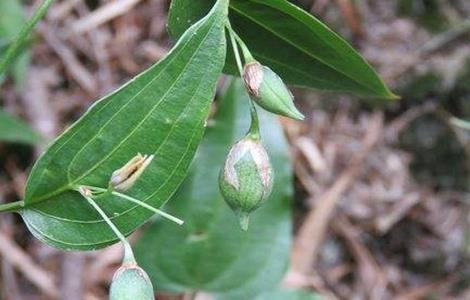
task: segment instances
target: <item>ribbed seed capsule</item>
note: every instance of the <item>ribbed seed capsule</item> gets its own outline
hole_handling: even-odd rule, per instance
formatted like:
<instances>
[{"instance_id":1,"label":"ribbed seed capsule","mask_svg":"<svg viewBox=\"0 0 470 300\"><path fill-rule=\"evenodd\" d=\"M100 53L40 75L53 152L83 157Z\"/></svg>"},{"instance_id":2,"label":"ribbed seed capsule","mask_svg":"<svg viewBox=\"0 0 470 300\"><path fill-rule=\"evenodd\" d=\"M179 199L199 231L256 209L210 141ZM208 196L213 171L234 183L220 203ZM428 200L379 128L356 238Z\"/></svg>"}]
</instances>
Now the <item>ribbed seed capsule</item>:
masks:
<instances>
[{"instance_id":1,"label":"ribbed seed capsule","mask_svg":"<svg viewBox=\"0 0 470 300\"><path fill-rule=\"evenodd\" d=\"M268 67L262 65L256 61L245 65L243 72L243 78L248 92L251 98L259 105L268 111L295 119L299 120L303 120L304 116L298 111L294 104L293 96L280 77Z\"/></svg>"},{"instance_id":2,"label":"ribbed seed capsule","mask_svg":"<svg viewBox=\"0 0 470 300\"><path fill-rule=\"evenodd\" d=\"M128 264L120 267L116 272L113 278L110 290L110 300L155 300L154 293L152 284L146 272L135 264Z\"/></svg>"},{"instance_id":3,"label":"ribbed seed capsule","mask_svg":"<svg viewBox=\"0 0 470 300\"><path fill-rule=\"evenodd\" d=\"M121 191L125 191L131 188L147 167L153 159L155 155L143 155L139 153L127 162L124 166L117 170L113 172L109 184L116 190Z\"/></svg>"},{"instance_id":4,"label":"ribbed seed capsule","mask_svg":"<svg viewBox=\"0 0 470 300\"><path fill-rule=\"evenodd\" d=\"M227 157L219 176L219 184L220 190L225 200L232 209L238 215L241 228L246 231L249 223L249 214L263 204L267 199L271 192L273 179L272 168L266 151L259 140L248 136L233 145Z\"/></svg>"}]
</instances>

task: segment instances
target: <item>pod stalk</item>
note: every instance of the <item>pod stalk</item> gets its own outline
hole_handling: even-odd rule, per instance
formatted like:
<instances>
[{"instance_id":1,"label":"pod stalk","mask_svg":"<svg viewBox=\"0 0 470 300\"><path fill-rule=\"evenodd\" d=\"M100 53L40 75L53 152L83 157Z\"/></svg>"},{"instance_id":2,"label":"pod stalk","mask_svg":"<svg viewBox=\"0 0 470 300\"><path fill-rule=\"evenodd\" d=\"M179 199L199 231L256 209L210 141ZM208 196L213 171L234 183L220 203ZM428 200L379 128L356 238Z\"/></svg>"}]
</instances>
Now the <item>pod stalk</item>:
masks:
<instances>
[{"instance_id":1,"label":"pod stalk","mask_svg":"<svg viewBox=\"0 0 470 300\"><path fill-rule=\"evenodd\" d=\"M260 138L259 120L255 105L254 104L252 100L249 100L250 104L251 123L250 126L248 133L248 134L252 139L256 140L260 140L261 136Z\"/></svg>"},{"instance_id":2,"label":"pod stalk","mask_svg":"<svg viewBox=\"0 0 470 300\"><path fill-rule=\"evenodd\" d=\"M236 62L237 66L240 76L243 76L243 69L237 42L236 41L235 33L233 30L229 21L227 21L226 27L228 30L232 47Z\"/></svg>"},{"instance_id":3,"label":"pod stalk","mask_svg":"<svg viewBox=\"0 0 470 300\"><path fill-rule=\"evenodd\" d=\"M245 212L239 212L239 222L240 226L243 231L247 231L249 226L249 213Z\"/></svg>"},{"instance_id":4,"label":"pod stalk","mask_svg":"<svg viewBox=\"0 0 470 300\"><path fill-rule=\"evenodd\" d=\"M128 241L125 237L114 224L109 218L106 214L101 208L94 200L91 196L92 194L88 188L84 187L81 187L77 190L101 216L105 221L114 233L119 239L123 245L124 249L124 253L123 264L135 264L137 263L134 256L131 246Z\"/></svg>"},{"instance_id":5,"label":"pod stalk","mask_svg":"<svg viewBox=\"0 0 470 300\"><path fill-rule=\"evenodd\" d=\"M139 205L140 206L149 210L169 220L174 222L179 225L183 225L184 224L184 220L182 220L165 212L150 205L142 201L122 193L114 190L111 188L106 189L98 187L92 186L84 186L94 192L105 193L110 193L121 198Z\"/></svg>"}]
</instances>

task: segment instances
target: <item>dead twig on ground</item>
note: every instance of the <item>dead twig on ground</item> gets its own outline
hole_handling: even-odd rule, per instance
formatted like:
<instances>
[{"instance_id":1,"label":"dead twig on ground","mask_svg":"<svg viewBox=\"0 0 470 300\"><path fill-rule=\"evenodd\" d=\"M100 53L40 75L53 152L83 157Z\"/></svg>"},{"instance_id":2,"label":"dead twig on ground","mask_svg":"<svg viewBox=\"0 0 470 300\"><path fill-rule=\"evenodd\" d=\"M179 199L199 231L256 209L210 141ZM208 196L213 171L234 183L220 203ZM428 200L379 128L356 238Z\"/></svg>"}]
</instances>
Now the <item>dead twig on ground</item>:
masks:
<instances>
[{"instance_id":1,"label":"dead twig on ground","mask_svg":"<svg viewBox=\"0 0 470 300\"><path fill-rule=\"evenodd\" d=\"M385 297L387 282L381 269L371 252L369 251L361 241L360 234L358 230L344 217L338 217L332 225L335 230L340 234L350 246L350 248L358 266L359 274L364 288L369 299L384 299Z\"/></svg>"},{"instance_id":2,"label":"dead twig on ground","mask_svg":"<svg viewBox=\"0 0 470 300\"><path fill-rule=\"evenodd\" d=\"M49 45L60 58L63 62L64 67L68 72L75 80L78 84L90 94L94 94L97 89L97 85L93 75L87 70L76 56L74 52L63 42L59 39L49 27L43 26L39 26L39 31Z\"/></svg>"},{"instance_id":3,"label":"dead twig on ground","mask_svg":"<svg viewBox=\"0 0 470 300\"><path fill-rule=\"evenodd\" d=\"M419 106L415 106L411 108L402 114L390 123L387 127L385 134L385 138L387 142L395 142L403 131L410 126L410 124L418 118L426 114L435 112L437 108L437 104L433 102L425 102L424 104Z\"/></svg>"},{"instance_id":4,"label":"dead twig on ground","mask_svg":"<svg viewBox=\"0 0 470 300\"><path fill-rule=\"evenodd\" d=\"M47 272L40 267L31 259L29 255L25 252L3 233L0 233L0 254L4 259L8 261L17 269L24 274L25 277L29 280L49 297L52 299L59 299L59 290L55 284L52 274Z\"/></svg>"},{"instance_id":5,"label":"dead twig on ground","mask_svg":"<svg viewBox=\"0 0 470 300\"><path fill-rule=\"evenodd\" d=\"M470 31L470 19L467 19L462 22L458 24L446 31L434 37L422 46L418 51L421 56L426 56L438 51L447 45L454 40L460 37L464 34Z\"/></svg>"},{"instance_id":6,"label":"dead twig on ground","mask_svg":"<svg viewBox=\"0 0 470 300\"><path fill-rule=\"evenodd\" d=\"M449 279L443 279L445 280L441 280L407 290L398 295L397 295L396 299L399 300L419 300L424 298L435 292L439 289L443 288L443 287L448 285L452 281ZM458 298L461 299L467 299L465 298Z\"/></svg>"},{"instance_id":7,"label":"dead twig on ground","mask_svg":"<svg viewBox=\"0 0 470 300\"><path fill-rule=\"evenodd\" d=\"M83 1L81 0L67 0L56 4L49 9L48 16L49 19L54 21L58 21L67 17L77 4L78 4Z\"/></svg>"},{"instance_id":8,"label":"dead twig on ground","mask_svg":"<svg viewBox=\"0 0 470 300\"><path fill-rule=\"evenodd\" d=\"M67 36L74 34L80 34L88 31L100 25L105 23L114 18L127 12L134 6L142 0L120 0L106 4L94 11L88 15L72 23L69 30L66 33Z\"/></svg>"},{"instance_id":9,"label":"dead twig on ground","mask_svg":"<svg viewBox=\"0 0 470 300\"><path fill-rule=\"evenodd\" d=\"M408 213L412 207L419 203L421 199L422 195L418 192L414 192L404 196L402 201L398 201L393 205L388 214L380 218L378 218L375 225L379 232L383 234L387 232Z\"/></svg>"},{"instance_id":10,"label":"dead twig on ground","mask_svg":"<svg viewBox=\"0 0 470 300\"><path fill-rule=\"evenodd\" d=\"M349 0L336 0L336 3L348 26L355 37L360 39L364 38L365 33L362 27L361 20L353 1Z\"/></svg>"}]
</instances>

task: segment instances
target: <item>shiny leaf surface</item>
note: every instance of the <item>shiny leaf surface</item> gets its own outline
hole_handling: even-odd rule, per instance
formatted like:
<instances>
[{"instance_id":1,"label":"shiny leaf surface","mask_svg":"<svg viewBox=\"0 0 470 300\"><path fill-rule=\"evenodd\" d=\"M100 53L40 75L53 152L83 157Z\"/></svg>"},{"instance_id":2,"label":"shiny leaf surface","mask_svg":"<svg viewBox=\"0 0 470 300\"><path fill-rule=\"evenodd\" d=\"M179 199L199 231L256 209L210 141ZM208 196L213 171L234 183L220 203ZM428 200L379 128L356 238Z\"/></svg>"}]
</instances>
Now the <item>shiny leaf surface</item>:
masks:
<instances>
[{"instance_id":1,"label":"shiny leaf surface","mask_svg":"<svg viewBox=\"0 0 470 300\"><path fill-rule=\"evenodd\" d=\"M84 116L56 140L43 156L38 160L29 177L25 197L25 207L21 212L24 221L35 236L50 245L61 248L84 250L100 248L115 242L117 238L103 220L73 188L79 185L90 185L106 188L112 172L119 168L138 153L155 155L154 159L131 189L125 192L155 207L159 207L168 200L183 180L203 133L205 121L225 57L225 45L224 26L226 18L227 0L220 0L207 16L189 29L165 58L116 91L94 104ZM108 194L97 198L97 202L124 234L130 233L152 216L151 212L121 198Z\"/></svg>"}]
</instances>

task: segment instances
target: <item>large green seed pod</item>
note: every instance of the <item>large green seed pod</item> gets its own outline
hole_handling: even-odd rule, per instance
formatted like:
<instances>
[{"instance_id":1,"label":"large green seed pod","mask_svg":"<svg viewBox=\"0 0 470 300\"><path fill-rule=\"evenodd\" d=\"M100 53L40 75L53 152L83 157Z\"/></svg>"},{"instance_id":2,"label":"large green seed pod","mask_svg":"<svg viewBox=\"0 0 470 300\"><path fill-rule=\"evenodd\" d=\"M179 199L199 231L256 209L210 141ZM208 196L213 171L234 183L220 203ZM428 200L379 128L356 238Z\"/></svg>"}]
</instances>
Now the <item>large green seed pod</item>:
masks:
<instances>
[{"instance_id":1,"label":"large green seed pod","mask_svg":"<svg viewBox=\"0 0 470 300\"><path fill-rule=\"evenodd\" d=\"M298 111L294 104L293 95L279 76L268 67L261 65L259 62L255 61L245 65L243 72L243 78L250 97L259 105L267 111L299 120L303 120L304 116Z\"/></svg>"},{"instance_id":2,"label":"large green seed pod","mask_svg":"<svg viewBox=\"0 0 470 300\"><path fill-rule=\"evenodd\" d=\"M110 300L154 300L154 290L151 282L146 272L135 264L125 264L118 269L115 274L110 289Z\"/></svg>"},{"instance_id":3,"label":"large green seed pod","mask_svg":"<svg viewBox=\"0 0 470 300\"><path fill-rule=\"evenodd\" d=\"M220 190L225 200L232 209L239 217L241 229L247 231L249 222L249 214L263 204L267 199L271 192L273 179L272 169L267 152L262 145L259 139L254 139L249 135L233 145L227 157L219 176L219 184Z\"/></svg>"}]
</instances>

